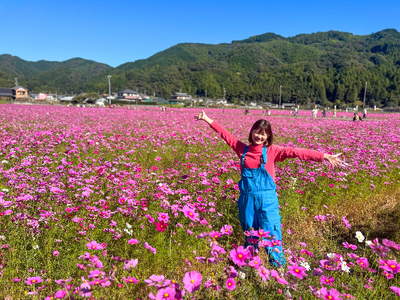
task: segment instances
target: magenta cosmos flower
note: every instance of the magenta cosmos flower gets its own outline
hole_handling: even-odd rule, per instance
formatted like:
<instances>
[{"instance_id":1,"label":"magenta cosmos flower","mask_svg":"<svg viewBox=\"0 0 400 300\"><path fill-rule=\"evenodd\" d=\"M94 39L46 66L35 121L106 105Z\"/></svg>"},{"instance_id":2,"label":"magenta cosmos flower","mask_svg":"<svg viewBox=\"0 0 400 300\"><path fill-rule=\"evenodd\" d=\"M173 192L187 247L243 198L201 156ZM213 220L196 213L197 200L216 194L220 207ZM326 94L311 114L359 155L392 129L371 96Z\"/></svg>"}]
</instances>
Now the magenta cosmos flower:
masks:
<instances>
[{"instance_id":1,"label":"magenta cosmos flower","mask_svg":"<svg viewBox=\"0 0 400 300\"><path fill-rule=\"evenodd\" d=\"M127 276L126 278L124 277L122 277L123 280L128 283L132 283L136 284L139 283L139 280L138 280L134 277Z\"/></svg>"},{"instance_id":2,"label":"magenta cosmos flower","mask_svg":"<svg viewBox=\"0 0 400 300\"><path fill-rule=\"evenodd\" d=\"M38 277L27 277L27 280L24 282L29 285L30 285L42 282L42 280L40 276L36 276Z\"/></svg>"},{"instance_id":3,"label":"magenta cosmos flower","mask_svg":"<svg viewBox=\"0 0 400 300\"><path fill-rule=\"evenodd\" d=\"M252 257L251 253L248 249L244 249L244 247L242 246L240 246L236 249L232 249L230 252L230 257L233 262L239 266L247 265L246 260Z\"/></svg>"},{"instance_id":4,"label":"magenta cosmos flower","mask_svg":"<svg viewBox=\"0 0 400 300\"><path fill-rule=\"evenodd\" d=\"M304 276L307 276L306 272L305 274L306 268L299 266L296 264L295 264L291 266L288 266L289 271L287 273L292 275L300 279L303 279Z\"/></svg>"},{"instance_id":5,"label":"magenta cosmos flower","mask_svg":"<svg viewBox=\"0 0 400 300\"><path fill-rule=\"evenodd\" d=\"M197 221L199 214L197 213L192 209L190 209L186 204L183 208L183 212L185 216L186 217L190 218L193 221Z\"/></svg>"},{"instance_id":6,"label":"magenta cosmos flower","mask_svg":"<svg viewBox=\"0 0 400 300\"><path fill-rule=\"evenodd\" d=\"M226 282L226 288L230 290L234 290L236 287L236 283L234 279L232 278L228 278Z\"/></svg>"},{"instance_id":7,"label":"magenta cosmos flower","mask_svg":"<svg viewBox=\"0 0 400 300\"><path fill-rule=\"evenodd\" d=\"M60 290L56 292L54 296L55 296L56 299L63 299L67 294L68 293L64 290Z\"/></svg>"},{"instance_id":8,"label":"magenta cosmos flower","mask_svg":"<svg viewBox=\"0 0 400 300\"><path fill-rule=\"evenodd\" d=\"M278 283L285 285L289 284L288 283L283 277L279 276L279 274L276 270L272 270L271 272L271 276L276 279Z\"/></svg>"},{"instance_id":9,"label":"magenta cosmos flower","mask_svg":"<svg viewBox=\"0 0 400 300\"><path fill-rule=\"evenodd\" d=\"M391 291L395 293L397 297L400 297L400 288L395 286L391 286L390 289Z\"/></svg>"},{"instance_id":10,"label":"magenta cosmos flower","mask_svg":"<svg viewBox=\"0 0 400 300\"><path fill-rule=\"evenodd\" d=\"M96 241L92 241L86 244L86 245L88 249L93 250L102 250L103 248L103 247L100 243L99 245Z\"/></svg>"},{"instance_id":11,"label":"magenta cosmos flower","mask_svg":"<svg viewBox=\"0 0 400 300\"><path fill-rule=\"evenodd\" d=\"M185 289L191 293L200 289L200 286L202 282L202 275L199 273L195 271L191 271L191 272L186 273L183 279L184 287Z\"/></svg>"},{"instance_id":12,"label":"magenta cosmos flower","mask_svg":"<svg viewBox=\"0 0 400 300\"><path fill-rule=\"evenodd\" d=\"M343 300L342 296L341 298L340 296L340 292L333 288L328 291L326 288L321 288L320 291L322 298L322 299L331 300Z\"/></svg>"}]
</instances>

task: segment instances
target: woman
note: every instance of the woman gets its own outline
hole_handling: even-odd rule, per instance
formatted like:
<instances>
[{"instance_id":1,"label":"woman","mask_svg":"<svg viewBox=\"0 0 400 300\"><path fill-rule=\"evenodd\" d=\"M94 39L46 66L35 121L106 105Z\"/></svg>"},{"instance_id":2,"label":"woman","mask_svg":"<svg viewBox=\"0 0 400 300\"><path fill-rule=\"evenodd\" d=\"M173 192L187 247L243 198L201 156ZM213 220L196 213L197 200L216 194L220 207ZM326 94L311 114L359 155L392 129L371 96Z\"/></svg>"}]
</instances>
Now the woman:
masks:
<instances>
[{"instance_id":1,"label":"woman","mask_svg":"<svg viewBox=\"0 0 400 300\"><path fill-rule=\"evenodd\" d=\"M209 124L226 142L237 154L241 160L241 180L239 181L240 197L238 201L239 217L242 229L246 231L253 229L260 232L258 236L275 239L272 244L267 245L266 249L269 259L270 264L277 267L282 267L286 262L281 244L282 238L278 199L276 194L275 175L275 162L282 161L288 158L299 158L304 160L323 161L323 159L328 161L334 166L340 163L339 154L335 155L331 155L316 151L300 148L292 148L273 145L273 135L270 123L268 121L261 119L254 123L249 134L250 147L239 141L217 122L210 119L204 112L195 115L195 120L202 120ZM249 245L249 237L246 237L246 242L245 247Z\"/></svg>"}]
</instances>

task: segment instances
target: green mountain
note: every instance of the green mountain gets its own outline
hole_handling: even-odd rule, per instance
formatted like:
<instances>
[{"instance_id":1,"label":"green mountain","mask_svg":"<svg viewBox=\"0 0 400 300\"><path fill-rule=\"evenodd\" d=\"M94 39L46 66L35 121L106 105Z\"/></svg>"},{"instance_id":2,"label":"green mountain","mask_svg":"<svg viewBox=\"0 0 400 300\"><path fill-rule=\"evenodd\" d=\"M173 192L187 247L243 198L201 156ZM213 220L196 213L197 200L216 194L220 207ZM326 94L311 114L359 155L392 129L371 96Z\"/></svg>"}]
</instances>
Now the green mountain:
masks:
<instances>
[{"instance_id":1,"label":"green mountain","mask_svg":"<svg viewBox=\"0 0 400 300\"><path fill-rule=\"evenodd\" d=\"M85 90L85 84L96 75L101 74L113 69L113 68L105 64L79 58L75 58L61 62L45 61L43 60L35 62L26 61L18 57L6 54L0 56L0 86L14 86L14 77L18 77L19 84L25 86L31 91L42 92L40 91L55 92L59 86L61 92L68 92Z\"/></svg>"},{"instance_id":2,"label":"green mountain","mask_svg":"<svg viewBox=\"0 0 400 300\"><path fill-rule=\"evenodd\" d=\"M129 87L142 91L146 90L148 94L155 92L157 96L169 97L173 93L180 90L195 95L221 98L225 87L228 101L237 102L244 99L255 101L271 101L276 103L279 95L279 86L282 85L283 102L312 103L329 105L353 104L363 99L365 82L368 82L366 98L367 104L381 106L388 105L397 106L400 101L400 33L394 29L388 29L369 35L361 36L339 31L319 32L311 34L303 34L288 38L271 33L251 37L247 39L226 44L213 45L188 43L180 44L158 53L149 58L121 65L112 71L112 85L114 89ZM86 86L90 90L107 90L107 82L103 74L89 81Z\"/></svg>"},{"instance_id":3,"label":"green mountain","mask_svg":"<svg viewBox=\"0 0 400 300\"><path fill-rule=\"evenodd\" d=\"M364 97L365 82L368 82L366 98L370 106L397 106L400 102L400 33L394 29L387 29L370 35L355 35L345 32L334 31L303 34L288 38L272 33L268 33L229 43L214 45L190 43L179 44L156 54L149 58L123 64L114 69L106 65L80 59L75 59L60 63L43 61L32 63L10 56L0 56L0 84L18 74L22 74L23 79L31 90L45 89L50 90L59 87L64 91L108 92L107 75L112 75L111 82L113 91L125 88L130 88L164 97L168 97L175 92L180 90L194 95L221 98L225 87L228 101L237 102L244 100L277 102L281 84L283 102L289 102L331 105L354 104Z\"/></svg>"}]
</instances>

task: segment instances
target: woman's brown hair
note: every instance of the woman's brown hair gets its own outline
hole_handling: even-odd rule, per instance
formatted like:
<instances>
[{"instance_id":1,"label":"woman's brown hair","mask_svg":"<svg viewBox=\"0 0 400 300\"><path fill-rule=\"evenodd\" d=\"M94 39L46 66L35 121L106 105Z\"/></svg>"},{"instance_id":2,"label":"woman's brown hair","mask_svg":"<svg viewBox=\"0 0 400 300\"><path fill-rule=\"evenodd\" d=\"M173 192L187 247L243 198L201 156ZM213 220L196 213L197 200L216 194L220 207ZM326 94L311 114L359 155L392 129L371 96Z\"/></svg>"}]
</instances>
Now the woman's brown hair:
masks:
<instances>
[{"instance_id":1,"label":"woman's brown hair","mask_svg":"<svg viewBox=\"0 0 400 300\"><path fill-rule=\"evenodd\" d=\"M267 139L264 143L264 146L271 146L273 142L273 135L271 125L267 120L261 119L254 123L250 131L249 137L248 139L251 144L253 144L252 135L253 131L255 131L257 133L264 133L268 135Z\"/></svg>"}]
</instances>

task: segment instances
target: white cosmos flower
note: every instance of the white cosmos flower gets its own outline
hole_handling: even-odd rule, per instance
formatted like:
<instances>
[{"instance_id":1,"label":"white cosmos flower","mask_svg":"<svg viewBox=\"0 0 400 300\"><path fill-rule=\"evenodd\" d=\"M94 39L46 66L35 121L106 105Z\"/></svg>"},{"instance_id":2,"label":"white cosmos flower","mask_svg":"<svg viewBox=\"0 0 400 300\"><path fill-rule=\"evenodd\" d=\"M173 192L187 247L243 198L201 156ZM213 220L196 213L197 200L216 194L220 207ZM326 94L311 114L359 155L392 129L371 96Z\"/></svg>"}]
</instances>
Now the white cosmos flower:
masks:
<instances>
[{"instance_id":1,"label":"white cosmos flower","mask_svg":"<svg viewBox=\"0 0 400 300\"><path fill-rule=\"evenodd\" d=\"M344 272L349 273L350 271L350 269L345 261L342 261L341 264L341 270Z\"/></svg>"},{"instance_id":2,"label":"white cosmos flower","mask_svg":"<svg viewBox=\"0 0 400 300\"><path fill-rule=\"evenodd\" d=\"M368 240L367 240L364 242L368 245L371 245L372 243L372 241Z\"/></svg>"},{"instance_id":3,"label":"white cosmos flower","mask_svg":"<svg viewBox=\"0 0 400 300\"><path fill-rule=\"evenodd\" d=\"M329 253L328 252L327 257L331 259L335 258L335 254L333 253Z\"/></svg>"},{"instance_id":4,"label":"white cosmos flower","mask_svg":"<svg viewBox=\"0 0 400 300\"><path fill-rule=\"evenodd\" d=\"M300 262L300 266L305 267L308 272L311 268L308 262L304 261L302 261Z\"/></svg>"},{"instance_id":5,"label":"white cosmos flower","mask_svg":"<svg viewBox=\"0 0 400 300\"><path fill-rule=\"evenodd\" d=\"M126 223L126 228L131 229L132 227L133 226L128 223Z\"/></svg>"},{"instance_id":6,"label":"white cosmos flower","mask_svg":"<svg viewBox=\"0 0 400 300\"><path fill-rule=\"evenodd\" d=\"M359 231L356 232L356 237L360 243L364 241L365 238L364 235Z\"/></svg>"},{"instance_id":7,"label":"white cosmos flower","mask_svg":"<svg viewBox=\"0 0 400 300\"><path fill-rule=\"evenodd\" d=\"M9 192L9 189L3 188L2 191L5 192Z\"/></svg>"},{"instance_id":8,"label":"white cosmos flower","mask_svg":"<svg viewBox=\"0 0 400 300\"><path fill-rule=\"evenodd\" d=\"M0 238L0 240L5 240L7 238L5 236L1 235Z\"/></svg>"},{"instance_id":9,"label":"white cosmos flower","mask_svg":"<svg viewBox=\"0 0 400 300\"><path fill-rule=\"evenodd\" d=\"M38 245L34 245L33 248L33 249L38 250L39 248L39 246Z\"/></svg>"},{"instance_id":10,"label":"white cosmos flower","mask_svg":"<svg viewBox=\"0 0 400 300\"><path fill-rule=\"evenodd\" d=\"M244 272L240 271L238 273L239 278L244 279L245 279L246 275Z\"/></svg>"},{"instance_id":11,"label":"white cosmos flower","mask_svg":"<svg viewBox=\"0 0 400 300\"><path fill-rule=\"evenodd\" d=\"M2 164L7 164L10 163L6 160L2 160Z\"/></svg>"}]
</instances>

